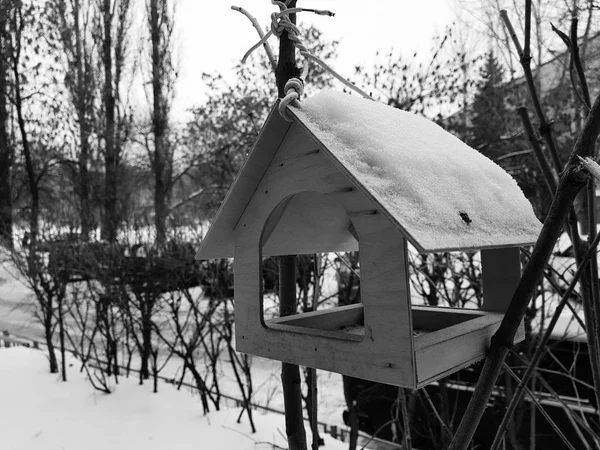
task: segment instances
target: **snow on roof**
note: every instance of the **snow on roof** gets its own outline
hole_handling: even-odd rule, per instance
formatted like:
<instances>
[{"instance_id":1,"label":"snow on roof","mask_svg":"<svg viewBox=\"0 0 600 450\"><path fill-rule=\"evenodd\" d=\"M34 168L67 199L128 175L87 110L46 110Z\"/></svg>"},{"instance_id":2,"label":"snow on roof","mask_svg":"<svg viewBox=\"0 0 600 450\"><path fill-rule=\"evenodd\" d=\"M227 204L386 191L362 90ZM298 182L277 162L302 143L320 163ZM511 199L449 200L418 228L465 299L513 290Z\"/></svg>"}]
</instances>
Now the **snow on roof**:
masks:
<instances>
[{"instance_id":1,"label":"snow on roof","mask_svg":"<svg viewBox=\"0 0 600 450\"><path fill-rule=\"evenodd\" d=\"M334 91L324 91L301 102L300 107L290 109L299 120L399 224L413 244L423 251L526 245L536 241L541 225L535 216L532 207L513 178L496 164L430 120L380 103Z\"/></svg>"}]
</instances>

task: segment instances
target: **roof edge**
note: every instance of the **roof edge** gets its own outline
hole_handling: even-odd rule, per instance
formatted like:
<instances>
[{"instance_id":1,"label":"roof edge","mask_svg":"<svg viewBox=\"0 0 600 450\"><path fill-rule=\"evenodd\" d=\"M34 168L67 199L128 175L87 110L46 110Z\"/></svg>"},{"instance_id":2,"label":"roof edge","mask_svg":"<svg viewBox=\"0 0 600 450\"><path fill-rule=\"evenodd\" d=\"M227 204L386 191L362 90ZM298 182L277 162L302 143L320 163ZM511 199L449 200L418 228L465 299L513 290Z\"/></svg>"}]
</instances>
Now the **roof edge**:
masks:
<instances>
[{"instance_id":1,"label":"roof edge","mask_svg":"<svg viewBox=\"0 0 600 450\"><path fill-rule=\"evenodd\" d=\"M209 228L201 243L196 255L196 259L233 258L233 233L235 226L245 210L268 167L288 132L291 123L284 120L280 115L278 109L280 101L279 98L272 108L242 167L236 176ZM260 173L253 177L243 175L247 173Z\"/></svg>"}]
</instances>

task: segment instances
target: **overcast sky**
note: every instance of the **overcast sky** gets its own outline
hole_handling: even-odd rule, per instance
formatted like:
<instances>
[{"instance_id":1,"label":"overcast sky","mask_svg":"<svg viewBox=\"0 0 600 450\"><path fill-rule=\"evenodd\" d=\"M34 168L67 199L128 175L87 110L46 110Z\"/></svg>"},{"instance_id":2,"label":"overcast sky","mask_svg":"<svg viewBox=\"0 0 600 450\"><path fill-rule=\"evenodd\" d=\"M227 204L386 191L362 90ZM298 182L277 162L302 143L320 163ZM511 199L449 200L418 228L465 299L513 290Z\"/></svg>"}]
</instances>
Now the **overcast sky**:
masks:
<instances>
[{"instance_id":1,"label":"overcast sky","mask_svg":"<svg viewBox=\"0 0 600 450\"><path fill-rule=\"evenodd\" d=\"M302 27L312 23L321 29L327 39L336 39L340 41L338 59L330 62L334 68L343 75L352 75L355 65L372 63L377 60L375 54L378 50L384 53L392 48L407 56L417 52L423 56L431 51L432 38L440 33L455 19L448 0L314 0L299 0L298 6L309 8L327 9L335 13L335 17L318 16L307 12L298 15L298 25ZM246 51L258 41L258 34L246 17L230 9L232 5L241 6L254 15L263 26L270 22L270 14L278 9L267 0L179 0L177 4L176 21L177 47L179 54L179 75L177 95L173 106L175 115L181 117L187 108L202 103L201 73L207 72L231 73L232 66L240 60ZM276 46L277 42L274 37L271 45Z\"/></svg>"}]
</instances>

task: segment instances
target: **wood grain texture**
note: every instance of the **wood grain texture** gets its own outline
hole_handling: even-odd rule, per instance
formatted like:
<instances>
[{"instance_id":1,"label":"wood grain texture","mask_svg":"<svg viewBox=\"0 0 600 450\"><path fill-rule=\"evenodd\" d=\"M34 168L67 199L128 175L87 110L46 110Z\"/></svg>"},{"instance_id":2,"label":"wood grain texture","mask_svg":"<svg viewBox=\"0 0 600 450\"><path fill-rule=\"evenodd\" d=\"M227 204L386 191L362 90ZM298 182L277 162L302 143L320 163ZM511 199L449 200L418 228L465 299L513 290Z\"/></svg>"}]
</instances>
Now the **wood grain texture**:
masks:
<instances>
[{"instance_id":1,"label":"wood grain texture","mask_svg":"<svg viewBox=\"0 0 600 450\"><path fill-rule=\"evenodd\" d=\"M268 327L277 324L293 325L308 328L314 328L324 330L334 331L346 326L357 325L364 325L364 309L362 304L354 304L333 308L309 312L292 316L281 317L268 321Z\"/></svg>"},{"instance_id":2,"label":"wood grain texture","mask_svg":"<svg viewBox=\"0 0 600 450\"><path fill-rule=\"evenodd\" d=\"M317 146L298 124L293 124L263 175L234 230L236 323L236 343L238 351L375 381L407 387L422 386L483 357L502 317L495 309L501 310L507 292L514 287L518 271L514 265L517 248L484 250L484 294L487 311L423 307L411 307L406 240L400 230L368 195ZM263 316L261 261L264 254L307 253L337 249L342 242L356 242L357 238L360 244L362 306L354 305L345 309L321 311L277 319L265 323ZM355 323L364 324L364 335L358 335L340 331L339 327ZM510 265L508 277L499 273ZM413 337L413 329L427 331Z\"/></svg>"},{"instance_id":3,"label":"wood grain texture","mask_svg":"<svg viewBox=\"0 0 600 450\"><path fill-rule=\"evenodd\" d=\"M354 251L358 250L358 243L349 230L351 223L350 218L342 206L335 200L326 195L314 192L302 192L286 198L277 206L267 221L263 234L263 256L269 256L291 254L301 254ZM283 211L281 205L286 205ZM277 222L276 227L272 222Z\"/></svg>"},{"instance_id":4,"label":"wood grain texture","mask_svg":"<svg viewBox=\"0 0 600 450\"><path fill-rule=\"evenodd\" d=\"M445 328L482 316L486 313L480 310L430 306L412 305L413 326L415 330L436 331Z\"/></svg>"},{"instance_id":5,"label":"wood grain texture","mask_svg":"<svg viewBox=\"0 0 600 450\"><path fill-rule=\"evenodd\" d=\"M234 231L235 253L236 347L240 351L296 364L324 369L365 379L406 386L415 386L415 378L406 258L406 242L400 232L381 214L360 214L376 208L321 151L317 151L314 144L297 125L293 124L279 150L271 162ZM273 210L287 197L306 191L322 194L334 199L352 219L352 225L360 241L361 261L361 295L364 308L365 335L362 341L356 342L349 338L336 338L328 334L336 331L319 329L308 335L304 326L293 332L295 325L277 324L270 328L265 326L262 311L260 264L262 253L261 241L265 225Z\"/></svg>"},{"instance_id":6,"label":"wood grain texture","mask_svg":"<svg viewBox=\"0 0 600 450\"><path fill-rule=\"evenodd\" d=\"M196 256L199 259L233 257L233 230L277 150L285 138L290 127L290 123L286 122L280 115L278 111L278 101L271 111L260 134L237 177L227 194L215 218L203 240Z\"/></svg>"},{"instance_id":7,"label":"wood grain texture","mask_svg":"<svg viewBox=\"0 0 600 450\"><path fill-rule=\"evenodd\" d=\"M502 315L489 313L456 325L423 335L415 338L417 373L419 387L427 384L440 378L446 374L455 372L467 366L480 359L484 358L489 347L492 335L498 328L502 319Z\"/></svg>"}]
</instances>

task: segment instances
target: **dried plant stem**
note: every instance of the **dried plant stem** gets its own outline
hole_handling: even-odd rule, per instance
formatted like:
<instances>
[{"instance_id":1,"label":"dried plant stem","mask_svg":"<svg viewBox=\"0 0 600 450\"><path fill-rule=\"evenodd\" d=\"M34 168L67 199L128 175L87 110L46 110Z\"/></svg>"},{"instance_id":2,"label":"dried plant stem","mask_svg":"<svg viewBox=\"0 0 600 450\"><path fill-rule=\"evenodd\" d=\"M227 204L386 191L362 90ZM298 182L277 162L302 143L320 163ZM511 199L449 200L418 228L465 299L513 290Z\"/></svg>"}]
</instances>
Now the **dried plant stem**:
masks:
<instances>
[{"instance_id":1,"label":"dried plant stem","mask_svg":"<svg viewBox=\"0 0 600 450\"><path fill-rule=\"evenodd\" d=\"M563 401L559 395L548 383L538 371L535 371L533 375L532 384L535 381L539 382L545 390L555 398L562 406L565 414L573 426L573 428L584 445L584 446L589 447L588 441L585 438L581 432L580 427L581 427L597 442L599 442L599 437L586 421L584 415L581 417L573 413L567 404ZM514 349L510 351L512 355L526 365L528 364L526 358L518 353ZM531 392L536 392L532 388Z\"/></svg>"},{"instance_id":2,"label":"dried plant stem","mask_svg":"<svg viewBox=\"0 0 600 450\"><path fill-rule=\"evenodd\" d=\"M552 135L552 129L544 114L535 85L531 68L531 60L530 49L521 47L519 40L507 14L506 10L502 10L500 14L503 21L510 34L516 49L519 55L521 64L523 68L529 92L530 92L533 105L540 122L539 130L550 153L555 169L559 173L563 170ZM531 11L531 0L526 0L526 12L529 8L529 14ZM526 36L528 32L526 29Z\"/></svg>"},{"instance_id":3,"label":"dried plant stem","mask_svg":"<svg viewBox=\"0 0 600 450\"><path fill-rule=\"evenodd\" d=\"M595 386L600 387L600 337L598 333L598 324L600 324L600 311L592 307L600 302L600 289L598 285L598 271L597 262L594 257L587 272L583 273L581 279L581 291L583 302L588 341L590 362ZM531 59L529 45L531 0L526 0L525 37L525 47L521 48L519 41L506 12L501 10L501 17L510 33L516 48L520 56L531 98L540 122L540 132L549 150L554 162L556 170L560 173L561 167L556 151L550 127L541 108L541 104L533 80L530 64ZM584 101L589 111L591 103L577 45L577 20L574 16L571 27L571 39L555 29L567 45L571 53L571 66L576 66L580 84L583 92ZM581 256L584 245L578 233L577 222L573 208L571 207L567 222L577 264L581 265ZM588 181L588 219L591 215L588 243L595 237L595 211L589 208L595 208L595 192L592 182ZM600 391L596 389L596 401L600 403ZM593 154L594 143L590 142L590 153ZM573 165L574 151L570 158L569 163ZM574 88L577 93L575 84Z\"/></svg>"},{"instance_id":4,"label":"dried plant stem","mask_svg":"<svg viewBox=\"0 0 600 450\"><path fill-rule=\"evenodd\" d=\"M527 137L530 142L535 156L543 175L548 189L552 197L556 191L557 183L555 175L547 161L539 142L535 136L528 112L526 107L522 106L517 109L517 111L523 124Z\"/></svg>"},{"instance_id":5,"label":"dried plant stem","mask_svg":"<svg viewBox=\"0 0 600 450\"><path fill-rule=\"evenodd\" d=\"M600 325L600 289L598 277L598 265L597 258L592 258L590 265L590 277L592 300L592 304L588 307L593 311L587 311L586 318L588 342L595 344L590 346L594 353L589 352L593 371L595 390L598 402L600 399L598 392L600 385L600 345L600 337L598 328ZM581 91L581 96L587 112L591 107L591 100L582 62L580 57L577 33L578 18L574 14L571 24L570 36L571 58L572 64L576 70ZM587 187L587 197L588 203L587 207L588 219L588 243L591 243L595 238L597 233L596 210L596 202L595 181L594 177L590 177ZM572 87L577 91L576 86Z\"/></svg>"},{"instance_id":6,"label":"dried plant stem","mask_svg":"<svg viewBox=\"0 0 600 450\"><path fill-rule=\"evenodd\" d=\"M403 450L412 450L412 438L410 428L410 419L407 404L405 389L399 386L398 391L398 399L400 403L400 407L403 421Z\"/></svg>"},{"instance_id":7,"label":"dried plant stem","mask_svg":"<svg viewBox=\"0 0 600 450\"><path fill-rule=\"evenodd\" d=\"M591 99L579 51L577 31L578 25L578 20L576 16L574 16L571 23L570 37L571 45L571 57L572 63L576 71L581 89L581 94L585 107L589 111L591 104Z\"/></svg>"},{"instance_id":8,"label":"dried plant stem","mask_svg":"<svg viewBox=\"0 0 600 450\"><path fill-rule=\"evenodd\" d=\"M491 450L497 450L504 437L510 420L518 404L522 398L526 388L526 384L535 372L548 344L555 326L576 285L584 271L587 270L587 265L589 261L596 253L596 248L600 240L600 234L594 241L583 258L575 273L571 282L562 297L537 347L535 352L531 358L528 367L515 391L507 408L501 423L498 428Z\"/></svg>"},{"instance_id":9,"label":"dried plant stem","mask_svg":"<svg viewBox=\"0 0 600 450\"><path fill-rule=\"evenodd\" d=\"M576 450L564 434L556 424L545 410L533 392L529 388L525 386L525 390L540 412L548 422L567 447L571 450ZM521 381L511 368L505 363L503 365L506 371L513 379L519 383Z\"/></svg>"},{"instance_id":10,"label":"dried plant stem","mask_svg":"<svg viewBox=\"0 0 600 450\"><path fill-rule=\"evenodd\" d=\"M574 146L566 167L562 173L556 193L529 261L524 268L522 276L500 326L492 339L490 349L472 397L450 446L450 450L466 449L470 442L480 421L501 370L503 362L526 311L529 301L542 277L549 257L562 229L562 225L570 210L574 198L587 181L588 176L578 164L578 156L584 157L593 154L595 143L600 133L600 95L595 101Z\"/></svg>"},{"instance_id":11,"label":"dried plant stem","mask_svg":"<svg viewBox=\"0 0 600 450\"><path fill-rule=\"evenodd\" d=\"M250 14L247 10L241 7L235 6L231 6L231 10L232 9L241 13L245 15L249 19L256 30L261 40L264 38L265 34L262 29L256 18ZM277 66L277 62L275 58L274 54L268 42L265 41L263 45L267 54L267 56L271 64L274 73Z\"/></svg>"},{"instance_id":12,"label":"dried plant stem","mask_svg":"<svg viewBox=\"0 0 600 450\"><path fill-rule=\"evenodd\" d=\"M422 391L421 391L424 395L433 413L440 424L445 433L446 435L447 433L448 438L452 438L452 432L449 428L445 421L442 418L437 410L426 389L422 389Z\"/></svg>"}]
</instances>

